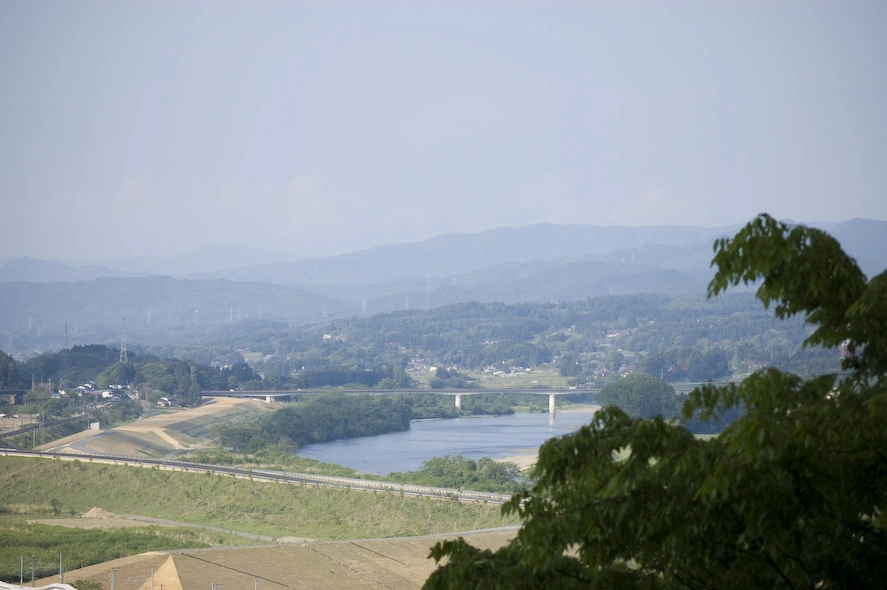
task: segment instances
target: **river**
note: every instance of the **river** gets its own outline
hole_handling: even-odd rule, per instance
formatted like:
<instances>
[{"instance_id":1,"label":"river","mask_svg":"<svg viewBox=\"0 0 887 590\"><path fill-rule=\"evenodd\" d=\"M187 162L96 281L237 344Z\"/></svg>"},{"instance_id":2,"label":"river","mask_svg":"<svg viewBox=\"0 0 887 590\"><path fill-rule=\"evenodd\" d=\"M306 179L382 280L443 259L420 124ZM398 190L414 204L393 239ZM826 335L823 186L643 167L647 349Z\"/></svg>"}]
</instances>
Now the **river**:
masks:
<instances>
[{"instance_id":1,"label":"river","mask_svg":"<svg viewBox=\"0 0 887 590\"><path fill-rule=\"evenodd\" d=\"M502 416L483 416L413 422L408 431L308 445L299 450L298 455L329 463L338 464L364 472L385 475L391 472L418 470L423 462L433 457L461 455L475 459L486 457L497 459L534 452L547 439L572 432L591 421L594 411L570 411L557 413L553 419L546 413L519 413Z\"/></svg>"}]
</instances>

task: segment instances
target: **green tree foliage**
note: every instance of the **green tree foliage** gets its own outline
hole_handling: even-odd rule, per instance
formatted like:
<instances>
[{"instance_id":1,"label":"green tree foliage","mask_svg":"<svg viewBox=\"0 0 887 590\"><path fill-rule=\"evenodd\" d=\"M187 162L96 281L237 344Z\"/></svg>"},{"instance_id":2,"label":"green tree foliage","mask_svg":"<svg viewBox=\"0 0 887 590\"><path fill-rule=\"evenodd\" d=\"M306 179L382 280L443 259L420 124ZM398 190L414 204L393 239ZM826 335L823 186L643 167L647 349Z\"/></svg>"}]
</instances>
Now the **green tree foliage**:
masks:
<instances>
[{"instance_id":1,"label":"green tree foliage","mask_svg":"<svg viewBox=\"0 0 887 590\"><path fill-rule=\"evenodd\" d=\"M606 367L611 371L618 371L625 361L623 353L617 350L615 350L610 352L607 356L606 363Z\"/></svg>"},{"instance_id":2,"label":"green tree foliage","mask_svg":"<svg viewBox=\"0 0 887 590\"><path fill-rule=\"evenodd\" d=\"M534 402L538 402L539 397L529 396L520 396L501 394L479 394L477 395L470 395L462 397L462 410L459 414L466 415L506 415L514 413L513 405L524 403L529 399Z\"/></svg>"},{"instance_id":3,"label":"green tree foliage","mask_svg":"<svg viewBox=\"0 0 887 590\"><path fill-rule=\"evenodd\" d=\"M120 401L93 413L93 417L99 420L103 427L108 427L133 420L139 416L139 407L137 403L132 401Z\"/></svg>"},{"instance_id":4,"label":"green tree foliage","mask_svg":"<svg viewBox=\"0 0 887 590\"><path fill-rule=\"evenodd\" d=\"M558 365L559 374L564 377L574 377L579 375L583 371L577 354L573 352L568 352L562 356Z\"/></svg>"},{"instance_id":5,"label":"green tree foliage","mask_svg":"<svg viewBox=\"0 0 887 590\"><path fill-rule=\"evenodd\" d=\"M96 379L97 375L119 360L119 350L96 344L82 345L75 345L66 351L44 354L21 364L19 373L29 384L32 375L59 382L64 366L67 370L67 378L73 385Z\"/></svg>"},{"instance_id":6,"label":"green tree foliage","mask_svg":"<svg viewBox=\"0 0 887 590\"><path fill-rule=\"evenodd\" d=\"M454 369L449 370L442 367L438 367L435 372L435 377L429 381L429 386L434 389L455 388L466 388L477 387L477 383L467 378Z\"/></svg>"},{"instance_id":7,"label":"green tree foliage","mask_svg":"<svg viewBox=\"0 0 887 590\"><path fill-rule=\"evenodd\" d=\"M101 389L107 388L111 385L126 385L131 383L136 374L136 368L133 363L122 363L118 362L109 366L96 376L95 382L97 387Z\"/></svg>"},{"instance_id":8,"label":"green tree foliage","mask_svg":"<svg viewBox=\"0 0 887 590\"><path fill-rule=\"evenodd\" d=\"M391 481L457 489L498 492L517 492L524 482L520 468L517 464L508 462L498 462L486 457L476 460L458 455L432 458L424 462L420 470L411 472L395 472L388 475L387 479Z\"/></svg>"},{"instance_id":9,"label":"green tree foliage","mask_svg":"<svg viewBox=\"0 0 887 590\"><path fill-rule=\"evenodd\" d=\"M50 398L41 402L38 407L40 416L48 420L63 416L68 408L70 402L66 399L58 398Z\"/></svg>"},{"instance_id":10,"label":"green tree foliage","mask_svg":"<svg viewBox=\"0 0 887 590\"><path fill-rule=\"evenodd\" d=\"M677 415L680 409L674 388L664 381L645 373L630 373L618 381L604 385L598 397L598 401L604 405L616 405L624 411L630 418L651 418L658 415L667 418L671 418Z\"/></svg>"},{"instance_id":11,"label":"green tree foliage","mask_svg":"<svg viewBox=\"0 0 887 590\"><path fill-rule=\"evenodd\" d=\"M426 581L429 588L869 588L882 587L887 575L887 539L885 535L887 491L887 271L869 280L828 234L803 227L789 227L762 214L730 240L719 240L715 246L717 271L708 289L711 297L740 282L757 284L757 297L781 318L801 313L812 329L806 344L847 348L842 372L804 378L772 368L757 372L738 385L705 385L694 390L683 409L683 418L711 419L741 406L745 413L713 440L697 440L684 427L658 419L633 419L614 406L600 411L594 422L570 436L550 440L541 447L534 487L513 497L503 510L518 514L524 522L515 541L497 552L482 552L460 539L436 545L431 556L449 560Z\"/></svg>"},{"instance_id":12,"label":"green tree foliage","mask_svg":"<svg viewBox=\"0 0 887 590\"><path fill-rule=\"evenodd\" d=\"M314 388L343 386L347 384L356 384L357 388L364 388L377 386L384 379L397 386L405 376L401 370L396 373L390 366L383 366L375 369L349 368L338 366L330 366L326 368L321 368L306 372L302 375L306 382L306 387Z\"/></svg>"},{"instance_id":13,"label":"green tree foliage","mask_svg":"<svg viewBox=\"0 0 887 590\"><path fill-rule=\"evenodd\" d=\"M276 411L259 420L231 427L221 427L217 430L220 444L239 452L255 452L270 445L284 442L301 446L307 444L352 437L368 436L390 432L407 430L412 414L409 401L385 396L347 395L330 393L313 396Z\"/></svg>"},{"instance_id":14,"label":"green tree foliage","mask_svg":"<svg viewBox=\"0 0 887 590\"><path fill-rule=\"evenodd\" d=\"M19 383L18 371L14 359L9 355L1 350L0 351L0 389L9 389L17 387Z\"/></svg>"},{"instance_id":15,"label":"green tree foliage","mask_svg":"<svg viewBox=\"0 0 887 590\"><path fill-rule=\"evenodd\" d=\"M711 347L701 350L688 347L668 348L661 352L653 352L642 357L638 363L638 370L667 381L707 381L725 377L729 374L729 360L732 355L718 347ZM751 360L762 359L757 350L746 343L742 350ZM768 361L773 357L769 355L761 361ZM789 343L792 353L795 347Z\"/></svg>"}]
</instances>

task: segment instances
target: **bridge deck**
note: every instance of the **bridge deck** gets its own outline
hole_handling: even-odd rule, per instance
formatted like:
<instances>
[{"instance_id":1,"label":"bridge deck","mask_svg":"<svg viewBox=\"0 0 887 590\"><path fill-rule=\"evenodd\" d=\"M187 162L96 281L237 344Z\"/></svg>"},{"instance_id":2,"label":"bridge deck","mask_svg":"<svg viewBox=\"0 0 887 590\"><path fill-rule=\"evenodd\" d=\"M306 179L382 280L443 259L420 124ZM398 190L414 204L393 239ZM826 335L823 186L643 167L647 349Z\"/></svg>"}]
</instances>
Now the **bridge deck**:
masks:
<instances>
[{"instance_id":1,"label":"bridge deck","mask_svg":"<svg viewBox=\"0 0 887 590\"><path fill-rule=\"evenodd\" d=\"M598 393L600 389L585 389L581 390L569 389L362 389L342 390L320 389L303 389L299 390L282 391L260 390L224 391L204 391L203 396L209 397L285 397L303 395L315 395L327 393L336 393L352 395L386 395L395 394L408 395L425 394L454 396L459 395L500 394L565 395L588 393Z\"/></svg>"}]
</instances>

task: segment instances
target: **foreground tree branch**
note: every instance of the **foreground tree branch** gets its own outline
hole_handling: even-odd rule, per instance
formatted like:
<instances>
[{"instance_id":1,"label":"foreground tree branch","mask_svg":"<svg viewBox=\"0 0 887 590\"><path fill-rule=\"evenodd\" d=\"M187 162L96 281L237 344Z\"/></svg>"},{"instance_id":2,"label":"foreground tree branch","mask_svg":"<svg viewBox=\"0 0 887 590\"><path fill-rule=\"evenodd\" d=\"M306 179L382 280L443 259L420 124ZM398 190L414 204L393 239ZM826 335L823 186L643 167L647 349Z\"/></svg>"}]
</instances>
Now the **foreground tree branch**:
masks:
<instances>
[{"instance_id":1,"label":"foreground tree branch","mask_svg":"<svg viewBox=\"0 0 887 590\"><path fill-rule=\"evenodd\" d=\"M868 280L835 240L822 231L803 227L791 227L762 214L732 238L716 241L709 297L740 283L757 284L757 297L781 318L802 313L813 330L804 345L847 348L842 372L805 379L773 369L762 370L739 384L701 386L692 392L682 411L682 418L715 419L738 407L742 415L712 440L698 440L679 424L659 418L633 419L614 406L600 410L593 422L573 434L546 442L540 450L535 487L517 495L502 509L519 515L524 523L514 542L496 552L477 550L461 540L437 544L430 555L442 564L426 582L426 588L842 588L878 588L887 577L887 547L884 509L887 504L887 394L887 272Z\"/></svg>"}]
</instances>

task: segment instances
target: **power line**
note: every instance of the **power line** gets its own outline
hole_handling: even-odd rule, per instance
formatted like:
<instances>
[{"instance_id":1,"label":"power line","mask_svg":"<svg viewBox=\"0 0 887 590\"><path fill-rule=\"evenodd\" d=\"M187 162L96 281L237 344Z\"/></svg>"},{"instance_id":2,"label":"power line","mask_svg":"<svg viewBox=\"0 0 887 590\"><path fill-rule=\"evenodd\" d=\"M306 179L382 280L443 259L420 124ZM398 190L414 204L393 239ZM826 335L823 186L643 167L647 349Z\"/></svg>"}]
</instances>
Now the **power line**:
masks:
<instances>
[{"instance_id":1,"label":"power line","mask_svg":"<svg viewBox=\"0 0 887 590\"><path fill-rule=\"evenodd\" d=\"M126 364L128 361L127 351L126 344L126 321L123 317L123 323L121 339L121 343L119 361L122 364Z\"/></svg>"}]
</instances>

